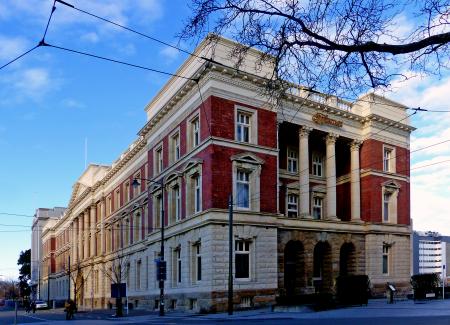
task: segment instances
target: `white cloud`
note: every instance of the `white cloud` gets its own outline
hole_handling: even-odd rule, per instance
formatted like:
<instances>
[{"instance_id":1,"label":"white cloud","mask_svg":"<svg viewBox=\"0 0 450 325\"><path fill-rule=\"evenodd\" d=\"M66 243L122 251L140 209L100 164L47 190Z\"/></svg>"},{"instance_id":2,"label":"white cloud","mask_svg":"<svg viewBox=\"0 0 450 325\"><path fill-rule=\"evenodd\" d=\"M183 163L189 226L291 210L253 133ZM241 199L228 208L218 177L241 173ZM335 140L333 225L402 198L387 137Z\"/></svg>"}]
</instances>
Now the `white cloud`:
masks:
<instances>
[{"instance_id":1,"label":"white cloud","mask_svg":"<svg viewBox=\"0 0 450 325\"><path fill-rule=\"evenodd\" d=\"M0 44L2 44L0 47L0 59L3 61L11 60L12 59L26 51L27 45L28 42L24 39L19 37L8 37L0 35Z\"/></svg>"},{"instance_id":2,"label":"white cloud","mask_svg":"<svg viewBox=\"0 0 450 325\"><path fill-rule=\"evenodd\" d=\"M84 108L85 106L84 104L72 98L67 98L62 101L62 103L63 105L69 108L77 109Z\"/></svg>"},{"instance_id":3,"label":"white cloud","mask_svg":"<svg viewBox=\"0 0 450 325\"><path fill-rule=\"evenodd\" d=\"M414 230L437 230L446 235L450 235L449 211L448 206L450 195L450 162L438 164L418 169L413 168L444 161L450 159L450 141L412 153L411 196L411 210ZM412 78L404 82L397 82L393 85L397 88L391 97L411 107L418 107L435 110L449 110L448 99L450 88L450 75L446 75L439 79L434 76L418 77ZM411 147L412 151L445 141L450 139L450 113L436 113L418 112L413 119L413 125L417 127L411 137ZM407 71L406 75L413 75Z\"/></svg>"},{"instance_id":4,"label":"white cloud","mask_svg":"<svg viewBox=\"0 0 450 325\"><path fill-rule=\"evenodd\" d=\"M165 61L171 62L176 59L177 59L180 54L180 51L174 48L167 46L160 51L160 55L162 56L167 60Z\"/></svg>"},{"instance_id":5,"label":"white cloud","mask_svg":"<svg viewBox=\"0 0 450 325\"><path fill-rule=\"evenodd\" d=\"M81 36L81 40L86 41L92 43L97 43L99 41L99 37L97 33L93 32L89 32Z\"/></svg>"}]
</instances>

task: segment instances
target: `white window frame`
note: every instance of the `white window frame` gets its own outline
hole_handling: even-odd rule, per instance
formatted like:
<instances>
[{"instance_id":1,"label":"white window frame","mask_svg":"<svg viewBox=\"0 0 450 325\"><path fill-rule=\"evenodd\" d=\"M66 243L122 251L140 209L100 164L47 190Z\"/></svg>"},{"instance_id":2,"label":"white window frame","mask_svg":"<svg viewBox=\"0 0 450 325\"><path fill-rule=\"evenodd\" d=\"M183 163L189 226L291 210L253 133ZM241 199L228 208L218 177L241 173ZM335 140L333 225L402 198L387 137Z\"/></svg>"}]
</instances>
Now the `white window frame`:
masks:
<instances>
[{"instance_id":1,"label":"white window frame","mask_svg":"<svg viewBox=\"0 0 450 325\"><path fill-rule=\"evenodd\" d=\"M313 176L322 177L324 176L324 157L321 155L317 154L313 154L312 157L312 174Z\"/></svg>"},{"instance_id":2,"label":"white window frame","mask_svg":"<svg viewBox=\"0 0 450 325\"><path fill-rule=\"evenodd\" d=\"M237 111L236 128L236 140L239 142L250 143L251 133L251 115L248 114L241 111Z\"/></svg>"},{"instance_id":3,"label":"white window frame","mask_svg":"<svg viewBox=\"0 0 450 325\"><path fill-rule=\"evenodd\" d=\"M396 154L395 147L383 144L383 171L386 172L391 173L395 173L396 171Z\"/></svg>"},{"instance_id":4,"label":"white window frame","mask_svg":"<svg viewBox=\"0 0 450 325\"><path fill-rule=\"evenodd\" d=\"M298 172L298 151L288 147L287 152L287 171L294 174Z\"/></svg>"},{"instance_id":5,"label":"white window frame","mask_svg":"<svg viewBox=\"0 0 450 325\"><path fill-rule=\"evenodd\" d=\"M250 210L251 204L251 194L252 194L250 181L251 175L251 171L242 169L238 169L236 173L236 195L235 200L236 208L242 210ZM247 190L247 204L245 205L242 204L239 199L241 195L241 191L240 187L242 188L246 188Z\"/></svg>"},{"instance_id":6,"label":"white window frame","mask_svg":"<svg viewBox=\"0 0 450 325\"><path fill-rule=\"evenodd\" d=\"M192 150L193 149L199 146L201 142L201 129L200 112L198 111L188 120L187 125L187 136L188 148Z\"/></svg>"},{"instance_id":7,"label":"white window frame","mask_svg":"<svg viewBox=\"0 0 450 325\"><path fill-rule=\"evenodd\" d=\"M141 277L142 263L141 259L138 259L136 262L136 273L135 290L137 290L137 291L141 290Z\"/></svg>"},{"instance_id":8,"label":"white window frame","mask_svg":"<svg viewBox=\"0 0 450 325\"><path fill-rule=\"evenodd\" d=\"M381 196L381 222L386 223L397 223L398 219L398 196L400 188L398 184L392 181L388 181L382 185ZM386 209L387 207L388 216L385 215ZM385 200L388 195L388 201Z\"/></svg>"},{"instance_id":9,"label":"white window frame","mask_svg":"<svg viewBox=\"0 0 450 325\"><path fill-rule=\"evenodd\" d=\"M120 195L120 187L117 187L114 192L114 211L116 211L121 208Z\"/></svg>"},{"instance_id":10,"label":"white window frame","mask_svg":"<svg viewBox=\"0 0 450 325\"><path fill-rule=\"evenodd\" d=\"M382 270L381 270L383 275L389 275L390 273L390 269L391 259L390 254L391 256L391 246L387 244L383 244L382 249L382 262L381 264ZM386 271L385 273L384 264L386 261Z\"/></svg>"},{"instance_id":11,"label":"white window frame","mask_svg":"<svg viewBox=\"0 0 450 325\"><path fill-rule=\"evenodd\" d=\"M156 175L160 174L163 170L164 166L163 161L164 152L163 151L163 145L161 142L161 144L157 146L154 150L154 174Z\"/></svg>"},{"instance_id":12,"label":"white window frame","mask_svg":"<svg viewBox=\"0 0 450 325\"><path fill-rule=\"evenodd\" d=\"M264 160L252 153L246 152L241 153L231 157L232 162L233 188L233 200L235 209L237 210L250 211L248 210L259 212L260 210L260 180L262 165L264 164ZM237 187L238 179L238 171L244 171L249 173L249 207L240 207L238 204L238 191Z\"/></svg>"},{"instance_id":13,"label":"white window frame","mask_svg":"<svg viewBox=\"0 0 450 325\"><path fill-rule=\"evenodd\" d=\"M180 139L180 133L178 128L171 136L170 139L171 145L170 161L173 163L177 161L181 158Z\"/></svg>"},{"instance_id":14,"label":"white window frame","mask_svg":"<svg viewBox=\"0 0 450 325\"><path fill-rule=\"evenodd\" d=\"M297 218L299 214L298 215L298 211L299 195L296 193L288 192L286 200L286 216L289 217L293 218ZM290 213L294 214L292 217L290 214ZM294 210L293 205L295 205L295 209Z\"/></svg>"},{"instance_id":15,"label":"white window frame","mask_svg":"<svg viewBox=\"0 0 450 325\"><path fill-rule=\"evenodd\" d=\"M248 240L237 239L235 240L234 251L234 276L235 280L240 281L249 281L251 280L252 272L252 258L251 254L252 248L252 242ZM236 271L237 263L236 261L237 255L246 255L248 259L248 277L239 277L239 279L236 275ZM242 249L240 248L240 244L242 244Z\"/></svg>"},{"instance_id":16,"label":"white window frame","mask_svg":"<svg viewBox=\"0 0 450 325\"><path fill-rule=\"evenodd\" d=\"M141 173L142 172L138 171L133 175L133 178L138 180L139 182L139 186L133 187L132 186L133 194L133 198L135 198L141 194L141 184L142 180Z\"/></svg>"},{"instance_id":17,"label":"white window frame","mask_svg":"<svg viewBox=\"0 0 450 325\"><path fill-rule=\"evenodd\" d=\"M123 186L124 190L124 204L126 204L131 201L130 191L131 189L130 182L129 180L125 182Z\"/></svg>"},{"instance_id":18,"label":"white window frame","mask_svg":"<svg viewBox=\"0 0 450 325\"><path fill-rule=\"evenodd\" d=\"M323 220L324 218L323 212L324 210L324 198L320 196L316 195L312 197L312 207L311 212L312 210L312 215L313 219L318 220ZM320 214L319 218L316 218L314 213L315 209L319 209L320 213Z\"/></svg>"},{"instance_id":19,"label":"white window frame","mask_svg":"<svg viewBox=\"0 0 450 325\"><path fill-rule=\"evenodd\" d=\"M257 110L250 108L237 105L235 107L234 121L235 125L234 136L235 141L240 142L238 143L258 144L258 123ZM246 139L239 137L239 133L238 131L240 127L248 127L248 141L242 141ZM246 123L238 122L239 116L242 115L248 117L248 124Z\"/></svg>"},{"instance_id":20,"label":"white window frame","mask_svg":"<svg viewBox=\"0 0 450 325\"><path fill-rule=\"evenodd\" d=\"M194 187L194 213L199 213L202 209L202 179L201 174L196 174L192 179Z\"/></svg>"}]
</instances>

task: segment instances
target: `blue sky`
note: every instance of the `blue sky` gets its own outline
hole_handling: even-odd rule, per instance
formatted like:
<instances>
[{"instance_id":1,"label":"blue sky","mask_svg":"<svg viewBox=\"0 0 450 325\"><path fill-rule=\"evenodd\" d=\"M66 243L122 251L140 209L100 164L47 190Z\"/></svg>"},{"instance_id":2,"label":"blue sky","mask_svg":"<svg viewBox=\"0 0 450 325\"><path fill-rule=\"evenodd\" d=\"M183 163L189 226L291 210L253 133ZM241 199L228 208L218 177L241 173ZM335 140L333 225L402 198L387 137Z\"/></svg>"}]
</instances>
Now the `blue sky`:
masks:
<instances>
[{"instance_id":1,"label":"blue sky","mask_svg":"<svg viewBox=\"0 0 450 325\"><path fill-rule=\"evenodd\" d=\"M88 138L88 162L110 164L136 138L136 134L145 122L144 107L166 81L166 76L87 58L50 48L38 49L0 72L0 212L32 215L37 207L67 206L73 184L84 169L84 141ZM48 43L78 49L167 71L175 71L186 56L174 50L129 33L58 4L46 39ZM177 34L189 12L186 1L139 0L105 1L72 0L77 6L175 44ZM36 44L41 38L52 4L52 0L0 0L0 65ZM450 234L447 203L449 194L450 164L442 164L419 170L412 177L413 219L418 229L431 229ZM450 73L440 77L416 78L398 85L396 92L388 96L412 106L421 106L425 108L449 109ZM30 247L30 233L27 228L0 226L0 275L16 276L16 261L20 251ZM450 138L450 114L422 114L413 118L414 125L419 128L412 137L412 150ZM447 143L413 155L413 167L450 158L450 145ZM32 218L0 215L0 224L17 224L30 226ZM410 27L407 19L402 19L398 30L407 31ZM191 44L182 44L184 48L192 49ZM19 232L3 232L7 230L28 230Z\"/></svg>"}]
</instances>

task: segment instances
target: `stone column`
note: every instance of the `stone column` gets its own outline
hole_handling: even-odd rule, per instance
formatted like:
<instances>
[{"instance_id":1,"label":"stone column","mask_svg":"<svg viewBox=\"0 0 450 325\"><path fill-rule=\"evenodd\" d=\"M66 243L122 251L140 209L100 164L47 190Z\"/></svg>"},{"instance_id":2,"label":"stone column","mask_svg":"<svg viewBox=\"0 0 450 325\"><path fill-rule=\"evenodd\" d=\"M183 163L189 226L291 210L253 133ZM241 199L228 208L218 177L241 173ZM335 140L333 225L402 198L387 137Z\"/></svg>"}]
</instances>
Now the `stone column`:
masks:
<instances>
[{"instance_id":1,"label":"stone column","mask_svg":"<svg viewBox=\"0 0 450 325\"><path fill-rule=\"evenodd\" d=\"M300 198L299 196L300 204L300 217L306 218L310 218L310 212L309 205L310 207L309 184L309 150L308 146L309 140L309 134L312 128L306 127L301 127L299 133L299 186Z\"/></svg>"},{"instance_id":2,"label":"stone column","mask_svg":"<svg viewBox=\"0 0 450 325\"><path fill-rule=\"evenodd\" d=\"M338 135L330 133L326 138L326 186L327 190L326 211L326 219L337 219L336 206L336 168L335 149L335 145Z\"/></svg>"},{"instance_id":3,"label":"stone column","mask_svg":"<svg viewBox=\"0 0 450 325\"><path fill-rule=\"evenodd\" d=\"M72 252L71 261L72 264L76 264L78 260L78 219L76 218L74 218L72 222L71 241Z\"/></svg>"},{"instance_id":4,"label":"stone column","mask_svg":"<svg viewBox=\"0 0 450 325\"><path fill-rule=\"evenodd\" d=\"M100 242L101 248L100 253L103 254L106 252L106 242L104 225L105 217L105 202L104 198L102 198L100 206L100 216L101 220L100 221L100 236L101 244ZM98 242L97 245L99 244Z\"/></svg>"},{"instance_id":5,"label":"stone column","mask_svg":"<svg viewBox=\"0 0 450 325\"><path fill-rule=\"evenodd\" d=\"M85 209L83 220L84 218L84 235L83 233L84 241L84 259L87 259L89 256L89 247L88 243L89 239L89 207L86 211Z\"/></svg>"},{"instance_id":6,"label":"stone column","mask_svg":"<svg viewBox=\"0 0 450 325\"><path fill-rule=\"evenodd\" d=\"M360 173L359 154L359 150L361 143L361 141L356 140L351 143L350 147L351 159L350 173L351 179L351 221L361 221L360 210Z\"/></svg>"},{"instance_id":7,"label":"stone column","mask_svg":"<svg viewBox=\"0 0 450 325\"><path fill-rule=\"evenodd\" d=\"M82 246L83 240L82 242L83 234L83 220L84 216L83 213L78 216L78 262L81 262L83 259L83 244Z\"/></svg>"},{"instance_id":8,"label":"stone column","mask_svg":"<svg viewBox=\"0 0 450 325\"><path fill-rule=\"evenodd\" d=\"M94 204L91 205L90 214L90 227L91 239L90 252L90 256L92 257L96 255L96 209L96 205Z\"/></svg>"}]
</instances>

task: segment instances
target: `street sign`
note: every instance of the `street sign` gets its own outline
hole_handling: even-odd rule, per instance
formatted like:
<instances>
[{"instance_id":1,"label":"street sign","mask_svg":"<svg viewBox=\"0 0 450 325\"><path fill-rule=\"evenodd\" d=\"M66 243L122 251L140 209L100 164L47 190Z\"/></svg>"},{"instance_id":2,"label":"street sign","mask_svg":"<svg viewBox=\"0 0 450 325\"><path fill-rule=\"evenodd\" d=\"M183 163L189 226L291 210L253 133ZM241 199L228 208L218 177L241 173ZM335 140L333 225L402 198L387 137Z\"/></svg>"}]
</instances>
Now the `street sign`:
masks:
<instances>
[{"instance_id":1,"label":"street sign","mask_svg":"<svg viewBox=\"0 0 450 325\"><path fill-rule=\"evenodd\" d=\"M111 298L118 298L125 297L127 296L126 289L126 283L122 283L118 284L111 284ZM119 287L120 289L120 296L119 293Z\"/></svg>"}]
</instances>

